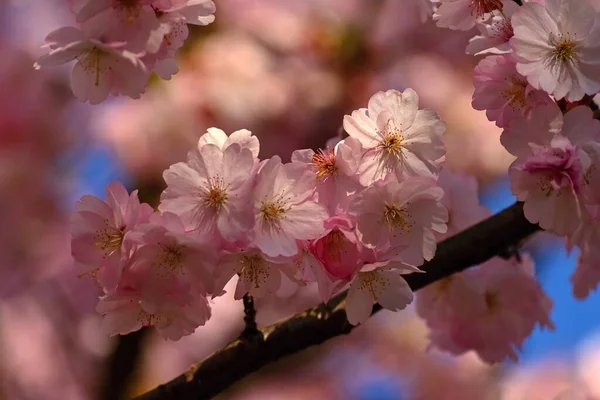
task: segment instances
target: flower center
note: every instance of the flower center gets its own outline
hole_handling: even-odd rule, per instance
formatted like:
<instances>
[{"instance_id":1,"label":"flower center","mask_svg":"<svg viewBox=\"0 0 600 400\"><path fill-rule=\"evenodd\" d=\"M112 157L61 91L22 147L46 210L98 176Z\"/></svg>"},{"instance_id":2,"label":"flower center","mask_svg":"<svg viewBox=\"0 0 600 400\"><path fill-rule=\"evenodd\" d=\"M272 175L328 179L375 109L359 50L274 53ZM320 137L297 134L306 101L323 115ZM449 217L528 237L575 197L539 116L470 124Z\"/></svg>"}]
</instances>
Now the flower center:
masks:
<instances>
[{"instance_id":1,"label":"flower center","mask_svg":"<svg viewBox=\"0 0 600 400\"><path fill-rule=\"evenodd\" d=\"M553 48L550 53L549 58L550 61L556 63L563 63L577 59L577 43L573 40L567 37L561 35L557 38L553 37L550 38L550 43Z\"/></svg>"},{"instance_id":2,"label":"flower center","mask_svg":"<svg viewBox=\"0 0 600 400\"><path fill-rule=\"evenodd\" d=\"M377 301L379 296L383 291L390 283L388 279L382 276L378 272L374 271L370 271L366 272L361 272L358 277L359 281L358 286L360 290L364 291L368 291L372 295L374 300Z\"/></svg>"},{"instance_id":3,"label":"flower center","mask_svg":"<svg viewBox=\"0 0 600 400\"><path fill-rule=\"evenodd\" d=\"M471 14L481 18L485 13L490 13L495 10L499 10L502 11L503 5L501 0L472 0L470 5L471 9Z\"/></svg>"},{"instance_id":4,"label":"flower center","mask_svg":"<svg viewBox=\"0 0 600 400\"><path fill-rule=\"evenodd\" d=\"M182 248L177 246L158 244L162 251L159 252L156 259L151 266L155 267L158 270L160 275L167 277L171 277L182 270Z\"/></svg>"},{"instance_id":5,"label":"flower center","mask_svg":"<svg viewBox=\"0 0 600 400\"><path fill-rule=\"evenodd\" d=\"M337 169L334 152L332 150L328 150L324 151L320 149L318 153L315 153L312 157L312 164L316 166L317 170L316 175L318 179L324 179L331 175L337 175Z\"/></svg>"},{"instance_id":6,"label":"flower center","mask_svg":"<svg viewBox=\"0 0 600 400\"><path fill-rule=\"evenodd\" d=\"M393 122L394 121L390 118L387 122L383 133L384 137L379 144L379 148L385 151L389 155L397 156L401 154L402 150L402 144L404 137L401 133L400 129L397 128Z\"/></svg>"},{"instance_id":7,"label":"flower center","mask_svg":"<svg viewBox=\"0 0 600 400\"><path fill-rule=\"evenodd\" d=\"M491 314L495 313L499 308L499 304L498 297L497 293L488 291L486 291L484 295L484 299L487 309L488 313Z\"/></svg>"},{"instance_id":8,"label":"flower center","mask_svg":"<svg viewBox=\"0 0 600 400\"><path fill-rule=\"evenodd\" d=\"M153 314L151 314L143 310L140 310L137 318L140 323L144 326L152 326L157 324L167 319L159 315Z\"/></svg>"},{"instance_id":9,"label":"flower center","mask_svg":"<svg viewBox=\"0 0 600 400\"><path fill-rule=\"evenodd\" d=\"M394 230L400 228L407 233L410 232L414 224L409 221L410 215L407 210L403 207L399 207L395 204L390 205L386 204L384 209L383 218L384 221L390 230Z\"/></svg>"},{"instance_id":10,"label":"flower center","mask_svg":"<svg viewBox=\"0 0 600 400\"><path fill-rule=\"evenodd\" d=\"M246 282L253 284L255 288L259 288L261 283L262 284L266 283L266 279L268 274L266 269L263 265L263 258L259 255L255 254L250 256L243 256L241 261L242 267L240 274Z\"/></svg>"},{"instance_id":11,"label":"flower center","mask_svg":"<svg viewBox=\"0 0 600 400\"><path fill-rule=\"evenodd\" d=\"M205 207L214 209L215 211L219 211L226 202L228 198L226 187L222 178L218 176L216 177L209 178L209 186L208 190L204 195L203 203Z\"/></svg>"},{"instance_id":12,"label":"flower center","mask_svg":"<svg viewBox=\"0 0 600 400\"><path fill-rule=\"evenodd\" d=\"M105 228L96 231L94 237L94 243L95 247L99 248L104 252L103 258L107 258L111 255L116 251L120 250L123 241L124 233L124 228L118 229L114 227L106 226ZM107 219L105 222L108 223Z\"/></svg>"},{"instance_id":13,"label":"flower center","mask_svg":"<svg viewBox=\"0 0 600 400\"><path fill-rule=\"evenodd\" d=\"M339 229L336 228L329 233L329 234L325 236L324 241L325 246L327 255L331 260L339 262L341 258L341 252L344 247L344 240L345 238L343 234Z\"/></svg>"},{"instance_id":14,"label":"flower center","mask_svg":"<svg viewBox=\"0 0 600 400\"><path fill-rule=\"evenodd\" d=\"M122 10L125 14L126 20L129 23L134 23L135 19L139 17L141 8L140 0L113 0L113 8Z\"/></svg>"},{"instance_id":15,"label":"flower center","mask_svg":"<svg viewBox=\"0 0 600 400\"><path fill-rule=\"evenodd\" d=\"M454 278L451 276L446 278L445 278L433 284L433 285L436 289L435 293L433 297L433 301L436 302L444 295L448 292L452 283Z\"/></svg>"},{"instance_id":16,"label":"flower center","mask_svg":"<svg viewBox=\"0 0 600 400\"><path fill-rule=\"evenodd\" d=\"M527 100L525 95L527 86L527 81L515 74L510 77L511 82L509 87L501 92L502 97L504 97L508 102L509 106L515 110L523 108L527 105Z\"/></svg>"},{"instance_id":17,"label":"flower center","mask_svg":"<svg viewBox=\"0 0 600 400\"><path fill-rule=\"evenodd\" d=\"M261 203L261 207L260 211L263 221L272 224L278 222L285 215L286 211L284 204L281 200L277 200L273 201L264 201Z\"/></svg>"}]
</instances>

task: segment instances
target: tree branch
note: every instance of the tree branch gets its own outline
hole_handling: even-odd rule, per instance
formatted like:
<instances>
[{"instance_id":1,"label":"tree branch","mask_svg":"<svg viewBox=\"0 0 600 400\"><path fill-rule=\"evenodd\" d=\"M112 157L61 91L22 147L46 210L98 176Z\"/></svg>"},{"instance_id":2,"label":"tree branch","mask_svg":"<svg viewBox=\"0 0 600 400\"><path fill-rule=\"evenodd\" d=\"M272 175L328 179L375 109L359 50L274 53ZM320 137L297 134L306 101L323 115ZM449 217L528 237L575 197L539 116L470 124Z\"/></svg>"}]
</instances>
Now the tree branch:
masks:
<instances>
[{"instance_id":1,"label":"tree branch","mask_svg":"<svg viewBox=\"0 0 600 400\"><path fill-rule=\"evenodd\" d=\"M261 334L246 338L242 336L203 361L194 365L184 374L138 397L137 400L194 399L209 399L227 388L237 381L267 364L336 336L349 333L354 327L347 322L344 305L347 292L343 292L333 298L327 305L320 304L283 321L266 327L260 330ZM540 228L536 225L529 223L523 215L522 203L517 203L503 211L456 235L441 242L438 246L435 257L421 267L427 273L421 274L412 274L405 277L413 291L474 265L479 264L497 255L506 253L506 249L513 247ZM382 308L377 304L373 309L373 314Z\"/></svg>"},{"instance_id":2,"label":"tree branch","mask_svg":"<svg viewBox=\"0 0 600 400\"><path fill-rule=\"evenodd\" d=\"M256 322L256 311L254 305L254 300L252 296L248 294L243 296L244 314L245 329L243 331L241 335L242 338L247 339L251 338L252 336L259 335L261 332L258 330Z\"/></svg>"}]
</instances>

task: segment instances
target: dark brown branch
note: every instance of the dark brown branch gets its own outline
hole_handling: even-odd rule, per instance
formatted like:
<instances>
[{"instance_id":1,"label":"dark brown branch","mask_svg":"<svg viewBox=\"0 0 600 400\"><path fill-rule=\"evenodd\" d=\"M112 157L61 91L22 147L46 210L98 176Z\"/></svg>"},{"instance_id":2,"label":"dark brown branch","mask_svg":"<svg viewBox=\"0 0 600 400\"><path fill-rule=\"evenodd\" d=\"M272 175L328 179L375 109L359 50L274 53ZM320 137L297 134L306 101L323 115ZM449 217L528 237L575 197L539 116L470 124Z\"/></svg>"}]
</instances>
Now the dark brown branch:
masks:
<instances>
[{"instance_id":1,"label":"dark brown branch","mask_svg":"<svg viewBox=\"0 0 600 400\"><path fill-rule=\"evenodd\" d=\"M240 338L249 339L256 335L261 334L257 327L256 320L256 311L254 305L254 301L253 297L248 294L243 296L244 313L244 317L245 327Z\"/></svg>"},{"instance_id":2,"label":"dark brown branch","mask_svg":"<svg viewBox=\"0 0 600 400\"><path fill-rule=\"evenodd\" d=\"M147 335L147 330L143 329L124 336L120 336L106 366L105 377L101 380L102 384L97 398L100 400L118 400L126 398L132 376L135 374L144 342Z\"/></svg>"},{"instance_id":3,"label":"dark brown branch","mask_svg":"<svg viewBox=\"0 0 600 400\"><path fill-rule=\"evenodd\" d=\"M336 295L327 305L322 304L309 309L286 320L261 329L262 335L236 340L203 361L192 366L186 373L163 385L139 397L138 400L193 399L209 399L227 388L237 381L267 364L336 336L349 333L353 328L347 321L344 307L346 292ZM429 284L503 253L537 231L539 227L528 222L523 215L522 203L517 203L512 206L472 227L440 243L434 259L424 264L422 268L427 273L407 275L406 279L413 290L417 290ZM375 306L372 312L377 312L381 307Z\"/></svg>"}]
</instances>

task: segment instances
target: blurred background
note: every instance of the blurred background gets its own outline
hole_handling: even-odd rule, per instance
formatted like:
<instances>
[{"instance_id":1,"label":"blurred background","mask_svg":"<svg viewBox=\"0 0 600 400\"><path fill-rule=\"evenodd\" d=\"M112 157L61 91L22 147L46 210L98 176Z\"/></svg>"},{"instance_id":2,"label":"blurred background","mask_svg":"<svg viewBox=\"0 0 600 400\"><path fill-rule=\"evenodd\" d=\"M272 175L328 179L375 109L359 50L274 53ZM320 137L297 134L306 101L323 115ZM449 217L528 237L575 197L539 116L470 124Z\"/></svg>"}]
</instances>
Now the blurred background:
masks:
<instances>
[{"instance_id":1,"label":"blurred background","mask_svg":"<svg viewBox=\"0 0 600 400\"><path fill-rule=\"evenodd\" d=\"M194 27L179 60L180 72L169 82L152 81L142 100L115 98L98 106L81 105L69 91L69 67L38 71L31 68L46 34L60 26L74 24L67 0L0 0L0 399L119 399L142 393L174 377L236 337L242 329L242 304L225 295L214 302L212 319L196 333L177 342L165 342L152 331L143 331L120 338L108 338L101 330L94 309L99 292L88 278L80 278L70 259L69 218L75 202L83 193L104 197L104 186L117 178L131 189L139 188L141 199L155 205L164 184L160 174L172 163L180 161L208 127L217 126L228 132L246 127L261 138L261 158L278 154L287 161L295 148L321 147L340 131L343 115L363 105L376 90L414 88L420 95L421 107L435 109L447 123L448 167L476 176L480 183L482 202L496 212L513 202L505 175L512 158L499 144L500 131L482 113L471 109L472 70L477 60L463 54L471 33L440 30L427 17L426 0L217 0L216 22L208 27ZM582 303L572 298L569 278L577 255L567 256L561 241L540 233L525 246L535 259L538 276L555 305L552 314L557 330L535 332L520 352L521 362L488 367L473 354L456 357L427 350L427 329L411 310L399 313L382 312L346 337L341 337L270 366L242 381L220 397L224 399L299 399L548 400L562 394L564 399L600 399L600 297L595 293ZM316 288L308 287L292 293L276 304L257 304L259 324L268 324L316 303Z\"/></svg>"}]
</instances>

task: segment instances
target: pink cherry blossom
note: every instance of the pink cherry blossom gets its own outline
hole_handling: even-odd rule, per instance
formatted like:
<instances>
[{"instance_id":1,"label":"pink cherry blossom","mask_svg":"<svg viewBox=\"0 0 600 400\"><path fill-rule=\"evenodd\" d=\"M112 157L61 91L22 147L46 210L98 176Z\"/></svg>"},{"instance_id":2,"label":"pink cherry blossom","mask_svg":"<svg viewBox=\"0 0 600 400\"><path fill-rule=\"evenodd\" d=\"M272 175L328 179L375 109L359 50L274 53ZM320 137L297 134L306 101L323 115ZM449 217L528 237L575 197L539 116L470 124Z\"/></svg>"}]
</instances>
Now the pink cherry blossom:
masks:
<instances>
[{"instance_id":1,"label":"pink cherry blossom","mask_svg":"<svg viewBox=\"0 0 600 400\"><path fill-rule=\"evenodd\" d=\"M600 281L600 255L598 255L598 243L600 243L600 212L596 206L574 233L570 239L570 244L576 244L580 249L580 254L577 267L574 273L571 277L571 281L573 285L573 292L576 298L583 299L587 297L591 291L595 289Z\"/></svg>"},{"instance_id":2,"label":"pink cherry blossom","mask_svg":"<svg viewBox=\"0 0 600 400\"><path fill-rule=\"evenodd\" d=\"M517 71L526 77L534 88L544 90L558 99L565 98L570 101L580 100L585 94L594 94L600 91L600 26L598 14L588 1L572 0L546 0L543 4L532 2L523 5L513 16L512 21L514 36L510 42L517 60Z\"/></svg>"},{"instance_id":3,"label":"pink cherry blossom","mask_svg":"<svg viewBox=\"0 0 600 400\"><path fill-rule=\"evenodd\" d=\"M501 10L503 5L501 0L440 0L440 4L438 8L434 13L433 18L437 26L443 28L448 28L456 30L468 30L474 27L477 20L485 18L488 13L497 10Z\"/></svg>"},{"instance_id":4,"label":"pink cherry blossom","mask_svg":"<svg viewBox=\"0 0 600 400\"><path fill-rule=\"evenodd\" d=\"M217 234L229 242L240 238L253 227L254 219L252 204L247 200L251 193L254 176L254 158L250 150L235 143L223 150L211 143L189 151L187 164L182 162L173 165L163 174L167 187L161 196L160 210L172 212L179 215L187 229L203 237L212 238Z\"/></svg>"},{"instance_id":5,"label":"pink cherry blossom","mask_svg":"<svg viewBox=\"0 0 600 400\"><path fill-rule=\"evenodd\" d=\"M552 100L547 93L541 90L536 90L517 72L515 61L509 56L498 55L496 56L489 56L480 61L474 71L474 84L475 88L472 105L476 110L486 110L486 115L490 121L495 121L497 126L506 127L513 121L527 114L536 106L552 102Z\"/></svg>"},{"instance_id":6,"label":"pink cherry blossom","mask_svg":"<svg viewBox=\"0 0 600 400\"><path fill-rule=\"evenodd\" d=\"M389 174L394 174L399 181L410 176L437 176L439 165L444 160L445 150L442 137L446 127L433 110L418 110L418 96L414 90L407 89L403 92L392 90L377 93L369 100L368 109L359 109L344 117L344 128L349 135L359 140L364 148L358 170L360 181L365 186L384 178Z\"/></svg>"},{"instance_id":7,"label":"pink cherry blossom","mask_svg":"<svg viewBox=\"0 0 600 400\"><path fill-rule=\"evenodd\" d=\"M93 37L88 37L75 27L63 27L49 34L46 39L50 49L49 53L41 56L35 64L34 68L57 66L74 60L78 60L73 69L71 77L71 87L76 97L83 101L88 101L92 104L98 104L105 100L109 94L123 94L133 98L139 98L147 83L149 72L138 56L125 49L123 43L104 42Z\"/></svg>"},{"instance_id":8,"label":"pink cherry blossom","mask_svg":"<svg viewBox=\"0 0 600 400\"><path fill-rule=\"evenodd\" d=\"M170 20L181 20L188 24L204 26L214 22L215 18L214 14L216 10L216 7L214 2L210 0L156 0L152 3L159 13L171 14Z\"/></svg>"},{"instance_id":9,"label":"pink cherry blossom","mask_svg":"<svg viewBox=\"0 0 600 400\"><path fill-rule=\"evenodd\" d=\"M150 33L149 47L149 53L143 58L145 62L154 66L154 70L162 79L169 80L178 70L176 59L176 53L183 45L189 34L187 24L208 25L214 21L215 4L209 0L184 0L170 1L155 0L152 4L159 26ZM155 51L158 38L162 41Z\"/></svg>"},{"instance_id":10,"label":"pink cherry blossom","mask_svg":"<svg viewBox=\"0 0 600 400\"><path fill-rule=\"evenodd\" d=\"M422 265L423 259L429 260L433 257L436 247L434 232L445 233L447 229L446 223L448 216L446 208L442 204L443 190L437 186L433 179L425 178L413 178L400 182L389 180L376 182L354 198L349 208L349 214L356 219L356 232L360 241L370 248L375 248L383 252L390 249L399 248L402 260L413 265Z\"/></svg>"},{"instance_id":11,"label":"pink cherry blossom","mask_svg":"<svg viewBox=\"0 0 600 400\"><path fill-rule=\"evenodd\" d=\"M176 290L182 293L186 293L192 290L204 295L213 291L213 271L217 258L214 248L206 244L199 243L192 237L185 234L184 227L179 218L174 214L167 212L161 215L155 214L151 217L150 224L139 225L132 234L140 247L133 254L130 267L131 273L138 275L140 297L146 304L151 303L162 304L168 295Z\"/></svg>"},{"instance_id":12,"label":"pink cherry blossom","mask_svg":"<svg viewBox=\"0 0 600 400\"><path fill-rule=\"evenodd\" d=\"M207 144L212 144L217 146L221 149L224 150L234 143L236 143L242 147L250 150L254 158L258 158L260 147L259 139L249 131L245 129L234 131L229 137L223 130L214 127L208 129L206 133L200 137L198 144L199 148Z\"/></svg>"},{"instance_id":13,"label":"pink cherry blossom","mask_svg":"<svg viewBox=\"0 0 600 400\"><path fill-rule=\"evenodd\" d=\"M354 326L365 322L371 314L373 305L378 302L383 308L392 311L403 310L413 299L413 294L408 284L401 275L414 272L421 272L418 268L399 262L382 261L365 264L354 278L350 286L346 302L346 311L348 322Z\"/></svg>"},{"instance_id":14,"label":"pink cherry blossom","mask_svg":"<svg viewBox=\"0 0 600 400\"><path fill-rule=\"evenodd\" d=\"M231 279L234 275L239 274L239 279L236 288L235 295L235 299L240 299L247 293L255 297L259 298L276 293L282 284L282 274L285 274L290 280L295 281L294 276L296 272L295 266L293 258L281 257L270 257L259 250L251 248L230 253L223 255L217 265L215 273L216 274L215 293L219 293Z\"/></svg>"},{"instance_id":15,"label":"pink cherry blossom","mask_svg":"<svg viewBox=\"0 0 600 400\"><path fill-rule=\"evenodd\" d=\"M194 292L177 292L167 295L163 302L150 304L144 301L136 287L137 282L134 277L126 276L117 289L101 298L96 308L97 312L103 315L103 328L111 335L121 334L123 335L138 330L144 326L153 326L164 339L178 340L182 337L193 333L198 326L204 325L211 315L211 310L207 300L204 296Z\"/></svg>"},{"instance_id":16,"label":"pink cherry blossom","mask_svg":"<svg viewBox=\"0 0 600 400\"><path fill-rule=\"evenodd\" d=\"M418 291L416 296L415 307L417 314L425 320L430 329L438 329L445 330L447 326L451 323L457 312L464 316L474 315L480 312L481 302L480 293L475 280L471 278L471 274L462 272L455 274L433 283Z\"/></svg>"},{"instance_id":17,"label":"pink cherry blossom","mask_svg":"<svg viewBox=\"0 0 600 400\"><path fill-rule=\"evenodd\" d=\"M528 257L523 257L522 262L510 261L494 258L478 267L462 272L460 280L449 279L444 287L437 290L442 299L431 298L423 304L442 308L434 311L430 310L419 312L425 317L430 329L430 338L432 345L442 350L457 354L472 350L476 351L481 359L489 363L500 362L509 357L514 360L518 358L514 348L521 346L537 324L552 329L554 328L549 316L552 305L551 301L544 293L533 275L533 265ZM456 283L462 285L456 289L449 287ZM443 299L451 300L451 308ZM477 297L472 291L477 290ZM468 295L462 298L463 293Z\"/></svg>"},{"instance_id":18,"label":"pink cherry blossom","mask_svg":"<svg viewBox=\"0 0 600 400\"><path fill-rule=\"evenodd\" d=\"M362 253L362 249L351 222L347 218L336 216L325 221L326 230L323 235L312 243L311 250L321 262L325 270L333 277L337 279L347 279L363 266Z\"/></svg>"},{"instance_id":19,"label":"pink cherry blossom","mask_svg":"<svg viewBox=\"0 0 600 400\"><path fill-rule=\"evenodd\" d=\"M480 34L470 39L466 51L467 54L475 55L490 54L505 54L511 52L509 41L513 34L511 19L512 15L519 9L519 5L513 0L502 0L502 13L498 10L493 11L489 18L484 20L478 20L477 24Z\"/></svg>"},{"instance_id":20,"label":"pink cherry blossom","mask_svg":"<svg viewBox=\"0 0 600 400\"><path fill-rule=\"evenodd\" d=\"M325 231L324 222L329 216L325 207L311 200L315 189L313 175L306 165L299 163L282 164L281 159L277 155L263 162L257 175L254 191L255 226L253 243L268 256L296 256L299 251L297 240L307 240L316 239Z\"/></svg>"},{"instance_id":21,"label":"pink cherry blossom","mask_svg":"<svg viewBox=\"0 0 600 400\"><path fill-rule=\"evenodd\" d=\"M294 259L294 266L295 270L293 283L294 281L297 287L299 283L303 283L316 282L321 300L326 302L336 293L342 289L347 283L347 281L340 280L331 275L325 268L323 264L313 252L310 241L298 241L300 250L298 255Z\"/></svg>"},{"instance_id":22,"label":"pink cherry blossom","mask_svg":"<svg viewBox=\"0 0 600 400\"><path fill-rule=\"evenodd\" d=\"M448 211L447 232L443 234L435 233L438 241L450 236L458 233L472 226L491 215L491 212L485 207L479 203L478 194L478 185L475 178L458 172L453 172L445 167L440 173L438 184L444 192L442 203Z\"/></svg>"},{"instance_id":23,"label":"pink cherry blossom","mask_svg":"<svg viewBox=\"0 0 600 400\"><path fill-rule=\"evenodd\" d=\"M342 214L346 211L351 196L363 187L358 182L357 168L359 161L358 157L362 154L362 148L359 141L353 138L347 138L336 145L334 150L321 150L317 153L310 149L293 151L292 162L306 163L314 172L314 181L318 202L326 206L331 215Z\"/></svg>"},{"instance_id":24,"label":"pink cherry blossom","mask_svg":"<svg viewBox=\"0 0 600 400\"><path fill-rule=\"evenodd\" d=\"M160 26L154 10L151 5L152 0L91 0L79 10L77 21L81 23L83 32L94 37L101 38L105 41L126 43L126 49L139 55L146 52L154 53L158 51L165 34L160 30Z\"/></svg>"},{"instance_id":25,"label":"pink cherry blossom","mask_svg":"<svg viewBox=\"0 0 600 400\"><path fill-rule=\"evenodd\" d=\"M598 180L590 179L595 172L595 165L591 163L592 159L586 150L596 147L600 133L600 121L594 120L591 110L583 106L575 107L563 116L557 106L549 104L534 109L528 117L517 121L502 133L501 141L508 151L518 157L509 169L512 190L519 200L525 202L524 213L528 220L561 235L572 234L582 220L583 206L587 201L585 193L598 193L596 188L585 188Z\"/></svg>"},{"instance_id":26,"label":"pink cherry blossom","mask_svg":"<svg viewBox=\"0 0 600 400\"><path fill-rule=\"evenodd\" d=\"M87 195L82 197L76 204L77 211L73 216L71 225L72 233L71 249L74 260L94 276L105 290L111 290L116 286L122 274L123 262L130 254L133 249L133 244L125 238L138 224L148 222L153 210L147 203L140 204L136 190L129 195L123 185L117 182L113 182L106 188L106 201Z\"/></svg>"}]
</instances>

